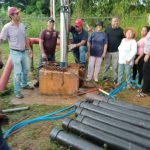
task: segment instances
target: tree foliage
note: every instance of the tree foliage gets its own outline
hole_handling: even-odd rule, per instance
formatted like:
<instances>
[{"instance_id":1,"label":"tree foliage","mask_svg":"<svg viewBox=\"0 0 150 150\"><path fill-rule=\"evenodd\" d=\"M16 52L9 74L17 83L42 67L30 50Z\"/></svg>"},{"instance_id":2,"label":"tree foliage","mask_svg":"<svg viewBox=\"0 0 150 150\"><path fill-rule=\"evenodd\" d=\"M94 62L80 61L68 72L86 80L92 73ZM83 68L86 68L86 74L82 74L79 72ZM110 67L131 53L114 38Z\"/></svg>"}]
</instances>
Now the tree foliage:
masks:
<instances>
[{"instance_id":1,"label":"tree foliage","mask_svg":"<svg viewBox=\"0 0 150 150\"><path fill-rule=\"evenodd\" d=\"M117 16L128 15L137 15L145 13L149 13L150 4L150 0L69 0L75 4L73 5L71 5L71 12L76 16L95 16L97 17L104 16L119 15ZM5 3L1 3L0 6L6 9L7 9L8 6L15 6L21 8L25 13L30 14L34 13L37 14L44 14L49 15L49 9L50 3L49 5L50 0L4 0ZM59 15L60 5L60 0L55 0L56 6L56 15Z\"/></svg>"}]
</instances>

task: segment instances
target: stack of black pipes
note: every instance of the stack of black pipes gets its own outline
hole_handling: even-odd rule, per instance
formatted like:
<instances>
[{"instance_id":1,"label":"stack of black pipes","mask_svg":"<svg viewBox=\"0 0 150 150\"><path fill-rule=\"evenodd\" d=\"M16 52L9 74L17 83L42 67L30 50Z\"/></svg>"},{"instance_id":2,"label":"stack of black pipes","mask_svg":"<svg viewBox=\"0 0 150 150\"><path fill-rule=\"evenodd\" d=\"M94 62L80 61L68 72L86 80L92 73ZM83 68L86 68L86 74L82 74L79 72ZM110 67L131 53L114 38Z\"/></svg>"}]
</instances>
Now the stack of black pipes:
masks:
<instances>
[{"instance_id":1,"label":"stack of black pipes","mask_svg":"<svg viewBox=\"0 0 150 150\"><path fill-rule=\"evenodd\" d=\"M104 150L102 149L109 150L150 150L150 109L120 101L112 102L114 101L108 101L104 97L94 96L90 97L89 95L84 101L80 101L76 103L76 119L67 118L64 120L62 125L63 129L53 128L50 134L50 139L55 141L71 149L78 150Z\"/></svg>"}]
</instances>

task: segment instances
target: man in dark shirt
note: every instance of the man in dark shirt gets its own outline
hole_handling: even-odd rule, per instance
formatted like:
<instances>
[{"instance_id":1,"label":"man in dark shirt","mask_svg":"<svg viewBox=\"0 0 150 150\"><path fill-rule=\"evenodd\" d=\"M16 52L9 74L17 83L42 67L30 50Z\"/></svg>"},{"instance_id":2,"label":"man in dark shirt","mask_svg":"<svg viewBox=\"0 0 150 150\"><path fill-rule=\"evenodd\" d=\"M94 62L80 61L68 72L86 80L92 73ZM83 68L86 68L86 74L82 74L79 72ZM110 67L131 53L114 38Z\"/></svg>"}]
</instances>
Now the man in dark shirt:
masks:
<instances>
[{"instance_id":1,"label":"man in dark shirt","mask_svg":"<svg viewBox=\"0 0 150 150\"><path fill-rule=\"evenodd\" d=\"M123 37L124 37L123 30L120 26L119 28L119 21L118 17L113 17L111 21L111 26L108 26L105 30L106 33L108 38L108 44L107 53L105 59L105 68L103 77L103 81L107 81L108 79L108 74L110 67L111 63L111 59L112 61L113 79L114 83L118 82L117 81L118 62L118 47L120 44Z\"/></svg>"},{"instance_id":2,"label":"man in dark shirt","mask_svg":"<svg viewBox=\"0 0 150 150\"><path fill-rule=\"evenodd\" d=\"M75 62L80 64L83 67L85 67L86 57L87 48L88 32L84 29L83 28L83 23L82 19L77 19L75 22L75 26L71 26L70 31L72 34L73 39L73 43L68 46L70 51L71 49L73 52L73 54L75 58Z\"/></svg>"},{"instance_id":3,"label":"man in dark shirt","mask_svg":"<svg viewBox=\"0 0 150 150\"><path fill-rule=\"evenodd\" d=\"M35 86L39 86L39 71L42 65L43 60L44 62L51 61L55 61L55 51L57 43L57 39L59 35L59 32L55 31L54 28L54 22L55 22L52 17L49 17L47 21L47 29L43 30L40 34L40 38L39 42L40 50L41 51L39 65L36 80L37 78L37 83L36 81Z\"/></svg>"}]
</instances>

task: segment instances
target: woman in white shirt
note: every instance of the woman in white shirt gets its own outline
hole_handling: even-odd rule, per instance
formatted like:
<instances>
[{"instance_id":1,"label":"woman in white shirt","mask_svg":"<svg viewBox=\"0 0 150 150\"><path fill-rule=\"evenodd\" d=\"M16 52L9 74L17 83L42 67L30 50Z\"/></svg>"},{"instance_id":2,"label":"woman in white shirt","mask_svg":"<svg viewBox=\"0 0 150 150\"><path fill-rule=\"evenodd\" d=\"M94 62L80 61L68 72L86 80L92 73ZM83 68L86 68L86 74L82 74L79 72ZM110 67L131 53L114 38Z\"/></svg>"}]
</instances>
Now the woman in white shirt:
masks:
<instances>
[{"instance_id":1,"label":"woman in white shirt","mask_svg":"<svg viewBox=\"0 0 150 150\"><path fill-rule=\"evenodd\" d=\"M132 88L131 87L131 75L130 71L132 66L133 66L134 60L134 58L137 52L137 43L135 39L134 40L135 36L135 32L133 28L128 28L124 30L125 37L122 41L119 47L118 46L119 52L119 59L118 64L119 62L118 71L118 81L117 86L121 84L124 71L125 71L126 76L127 88L128 89Z\"/></svg>"}]
</instances>

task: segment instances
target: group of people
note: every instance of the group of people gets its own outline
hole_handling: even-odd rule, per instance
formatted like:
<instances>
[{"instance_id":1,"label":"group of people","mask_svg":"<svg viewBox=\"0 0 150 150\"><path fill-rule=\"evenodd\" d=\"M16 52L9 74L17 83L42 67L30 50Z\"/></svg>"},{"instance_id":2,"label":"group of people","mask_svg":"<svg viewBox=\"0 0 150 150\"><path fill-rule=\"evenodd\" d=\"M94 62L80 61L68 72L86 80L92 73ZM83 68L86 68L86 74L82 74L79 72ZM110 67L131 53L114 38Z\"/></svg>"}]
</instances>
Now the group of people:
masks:
<instances>
[{"instance_id":1,"label":"group of people","mask_svg":"<svg viewBox=\"0 0 150 150\"><path fill-rule=\"evenodd\" d=\"M83 28L83 22L80 18L75 21L75 30L73 34L73 44L69 45L70 50L72 50L78 63L80 63L83 67L85 64L86 45L86 41L87 43L88 68L86 81L91 81L93 78L95 82L98 82L98 79L102 61L104 59L105 68L103 75L103 81L109 80L108 74L112 63L113 81L116 87L120 85L123 81L123 77L124 71L127 85L126 87L127 89L134 88L139 88L137 96L139 97L143 97L147 96L150 92L150 34L150 27L146 26L142 27L141 32L141 37L139 41L136 41L136 33L134 29L130 27L123 30L119 25L119 18L114 16L111 20L111 25L109 26L103 31L103 22L101 21L97 22L96 25L95 31L91 29L91 28L88 24L89 31L92 31L91 35L88 38L85 33L86 32ZM150 24L150 15L148 18L149 26ZM78 53L78 58L76 54L76 53ZM80 48L84 46L84 48ZM84 53L83 52L84 49Z\"/></svg>"},{"instance_id":2,"label":"group of people","mask_svg":"<svg viewBox=\"0 0 150 150\"><path fill-rule=\"evenodd\" d=\"M86 67L86 61L88 57L88 66L86 82L94 79L95 82L98 82L99 78L98 79L102 61L104 60L105 67L103 75L103 81L107 81L110 68L112 64L113 77L113 81L117 87L122 83L123 74L125 69L127 88L130 89L133 84L137 87L140 88L138 96L146 96L146 94L150 92L150 34L148 26L143 27L141 31L141 38L137 43L135 39L136 37L136 31L132 28L126 28L124 31L119 25L119 18L114 16L111 20L111 25L109 26L103 31L103 22L101 21L97 22L95 30L91 30L91 26L87 26L92 32L88 37L88 31L83 28L83 19L76 19L74 25L70 27L70 31L72 35L72 43L68 45L68 50L73 52L75 62L79 64L84 70ZM28 54L32 57L32 51L27 37L26 36L26 29L24 25L20 21L20 16L19 14L20 10L15 7L8 7L8 15L10 18L10 22L5 25L1 31L0 36L0 45L3 40L8 40L9 44L10 52L10 57L13 65L14 71L14 92L17 98L21 98L25 97L21 94L21 88L28 89L33 89L33 87L28 84L28 65L27 60ZM43 61L55 61L55 51L57 43L57 39L59 38L59 32L54 29L55 20L50 16L47 21L47 28L43 30L40 34L39 40L40 54L39 69L42 64ZM39 77L39 70L38 70L36 78L37 80L35 86L39 85L38 79ZM131 73L131 68L133 68L133 76ZM136 85L136 78L138 75L138 81ZM150 15L148 21L150 25ZM2 53L2 48L0 48L0 53Z\"/></svg>"}]
</instances>

